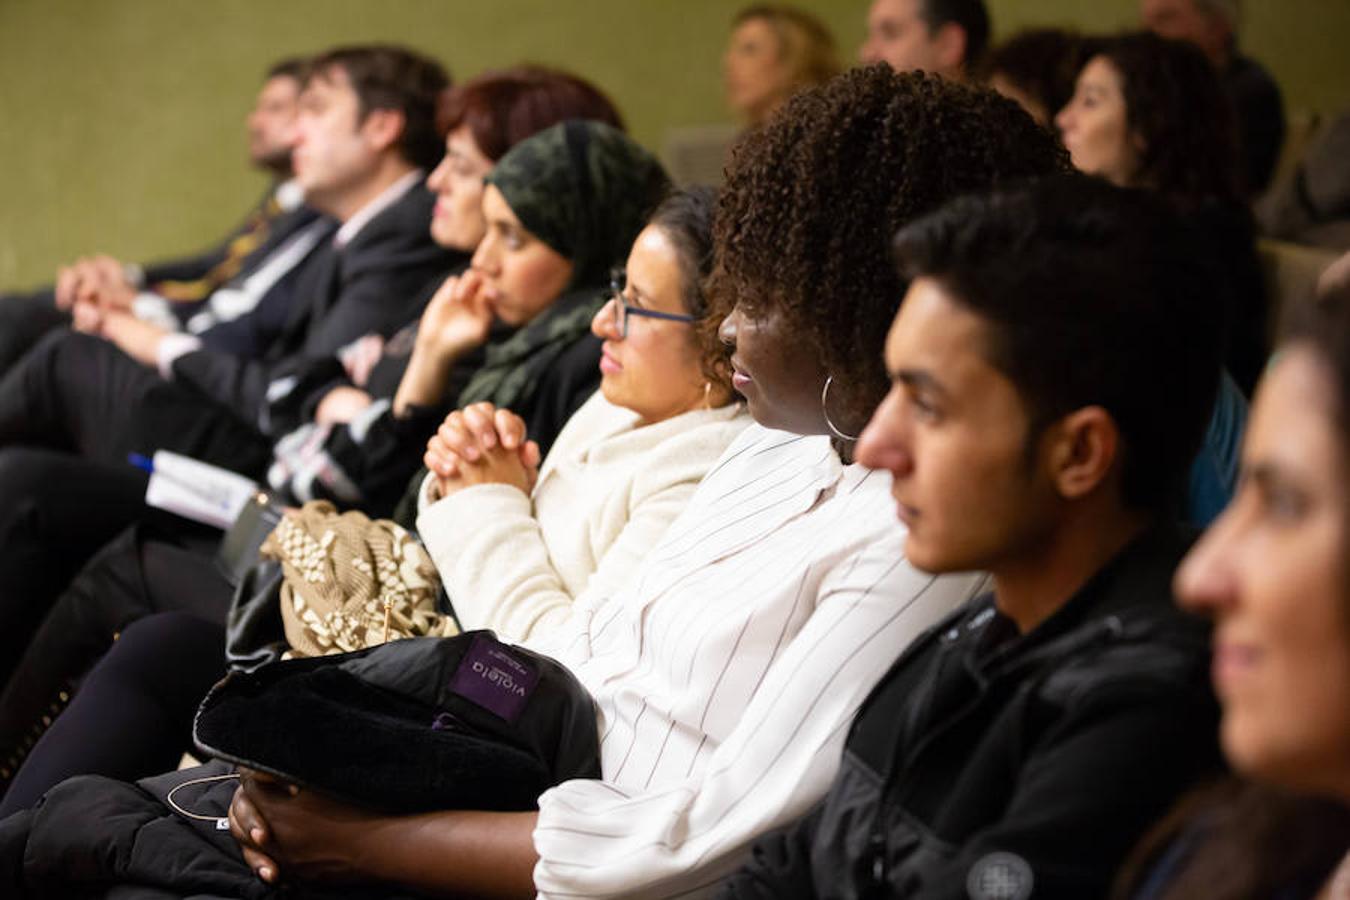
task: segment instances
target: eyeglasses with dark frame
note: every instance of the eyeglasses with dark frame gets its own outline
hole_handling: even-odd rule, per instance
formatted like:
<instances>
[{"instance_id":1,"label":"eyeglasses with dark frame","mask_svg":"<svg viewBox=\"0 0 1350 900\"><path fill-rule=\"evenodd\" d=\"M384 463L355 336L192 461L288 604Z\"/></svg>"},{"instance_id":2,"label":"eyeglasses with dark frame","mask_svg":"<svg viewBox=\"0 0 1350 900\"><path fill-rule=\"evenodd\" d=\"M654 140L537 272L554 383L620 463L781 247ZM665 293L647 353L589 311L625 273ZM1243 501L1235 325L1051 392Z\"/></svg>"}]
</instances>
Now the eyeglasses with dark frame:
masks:
<instances>
[{"instance_id":1,"label":"eyeglasses with dark frame","mask_svg":"<svg viewBox=\"0 0 1350 900\"><path fill-rule=\"evenodd\" d=\"M626 338L628 334L628 317L633 316L692 324L699 320L696 316L658 311L632 305L627 302L624 296L626 285L626 272L620 268L611 271L610 299L614 301L614 323L621 337Z\"/></svg>"}]
</instances>

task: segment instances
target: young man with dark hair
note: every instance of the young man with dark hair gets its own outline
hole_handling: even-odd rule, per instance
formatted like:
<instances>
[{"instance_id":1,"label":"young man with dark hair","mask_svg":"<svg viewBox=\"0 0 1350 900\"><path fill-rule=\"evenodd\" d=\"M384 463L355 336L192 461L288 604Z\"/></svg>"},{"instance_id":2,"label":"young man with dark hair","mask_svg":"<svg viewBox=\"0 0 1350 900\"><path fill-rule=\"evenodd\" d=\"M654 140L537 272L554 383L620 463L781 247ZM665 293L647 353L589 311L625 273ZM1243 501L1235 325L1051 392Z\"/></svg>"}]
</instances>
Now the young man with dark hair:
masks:
<instances>
[{"instance_id":1,"label":"young man with dark hair","mask_svg":"<svg viewBox=\"0 0 1350 900\"><path fill-rule=\"evenodd\" d=\"M904 555L914 566L934 573L982 569L992 574L993 592L947 618L903 654L865 702L848 738L840 771L827 798L799 823L758 843L752 863L726 883L725 897L1077 898L1103 895L1119 862L1146 826L1217 761L1215 706L1207 684L1206 632L1172 605L1170 577L1188 542L1173 524L1180 491L1217 387L1220 351L1205 282L1171 216L1148 198L1080 176L1064 176L986 198L962 200L901 231L896 243L902 269L913 281L886 342L886 362L894 386L858 441L858 461L891 474L898 515L908 527Z\"/></svg>"},{"instance_id":2,"label":"young man with dark hair","mask_svg":"<svg viewBox=\"0 0 1350 900\"><path fill-rule=\"evenodd\" d=\"M988 44L990 29L989 15L983 0L873 0L867 19L867 37L859 49L859 61L865 64L885 62L897 71L924 70L957 80L963 80L978 63Z\"/></svg>"}]
</instances>

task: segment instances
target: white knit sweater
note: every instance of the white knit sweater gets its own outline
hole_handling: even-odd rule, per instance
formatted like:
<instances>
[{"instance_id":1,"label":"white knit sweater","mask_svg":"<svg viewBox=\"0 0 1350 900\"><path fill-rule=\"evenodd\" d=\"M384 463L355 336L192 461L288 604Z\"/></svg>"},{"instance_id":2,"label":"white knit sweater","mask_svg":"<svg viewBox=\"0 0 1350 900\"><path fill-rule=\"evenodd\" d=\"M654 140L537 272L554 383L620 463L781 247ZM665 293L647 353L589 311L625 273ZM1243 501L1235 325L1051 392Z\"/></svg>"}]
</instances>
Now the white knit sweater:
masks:
<instances>
[{"instance_id":1,"label":"white knit sweater","mask_svg":"<svg viewBox=\"0 0 1350 900\"><path fill-rule=\"evenodd\" d=\"M440 572L460 622L466 629L491 628L506 640L523 641L538 629L552 629L568 618L573 598L586 586L607 594L628 578L692 496L699 482L726 448L751 421L742 404L690 412L640 428L635 413L608 403L598 391L569 419L542 466L532 499L513 486L497 484L471 486L435 502L429 501L430 475L420 491L418 531Z\"/></svg>"}]
</instances>

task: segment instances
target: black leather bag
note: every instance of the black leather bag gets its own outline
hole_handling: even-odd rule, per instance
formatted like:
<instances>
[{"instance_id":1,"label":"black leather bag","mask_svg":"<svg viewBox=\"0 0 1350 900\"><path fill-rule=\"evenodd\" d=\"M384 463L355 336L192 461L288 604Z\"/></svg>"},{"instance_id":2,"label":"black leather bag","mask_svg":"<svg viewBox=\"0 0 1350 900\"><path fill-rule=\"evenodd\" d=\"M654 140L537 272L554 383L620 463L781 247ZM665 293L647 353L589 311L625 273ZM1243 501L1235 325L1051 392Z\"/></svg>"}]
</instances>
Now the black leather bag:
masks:
<instances>
[{"instance_id":1,"label":"black leather bag","mask_svg":"<svg viewBox=\"0 0 1350 900\"><path fill-rule=\"evenodd\" d=\"M226 620L226 661L229 668L251 670L266 662L278 660L288 648L279 603L283 572L280 562L260 558L259 548L281 519L284 509L265 493L259 493L254 501L245 506L223 538L216 556L216 566L236 590Z\"/></svg>"}]
</instances>

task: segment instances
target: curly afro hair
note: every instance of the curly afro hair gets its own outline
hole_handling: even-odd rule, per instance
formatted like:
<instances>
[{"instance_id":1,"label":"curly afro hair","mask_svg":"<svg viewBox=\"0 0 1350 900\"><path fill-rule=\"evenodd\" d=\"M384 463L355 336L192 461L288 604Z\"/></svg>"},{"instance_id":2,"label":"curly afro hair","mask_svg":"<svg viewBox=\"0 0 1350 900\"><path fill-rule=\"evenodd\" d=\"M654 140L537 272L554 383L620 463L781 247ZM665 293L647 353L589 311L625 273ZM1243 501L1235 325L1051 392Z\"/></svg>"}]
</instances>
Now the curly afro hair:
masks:
<instances>
[{"instance_id":1,"label":"curly afro hair","mask_svg":"<svg viewBox=\"0 0 1350 900\"><path fill-rule=\"evenodd\" d=\"M1017 104L985 89L970 87L921 73L896 73L884 64L851 70L822 86L799 93L763 128L746 136L735 149L713 223L717 260L708 291L715 322L739 304L744 313L756 318L774 309L815 350L822 367L834 378L830 407L843 421L860 424L868 418L888 387L882 355L885 336L907 286L898 273L889 248L897 229L955 196L1069 169L1068 156L1053 135L1037 125Z\"/></svg>"}]
</instances>

